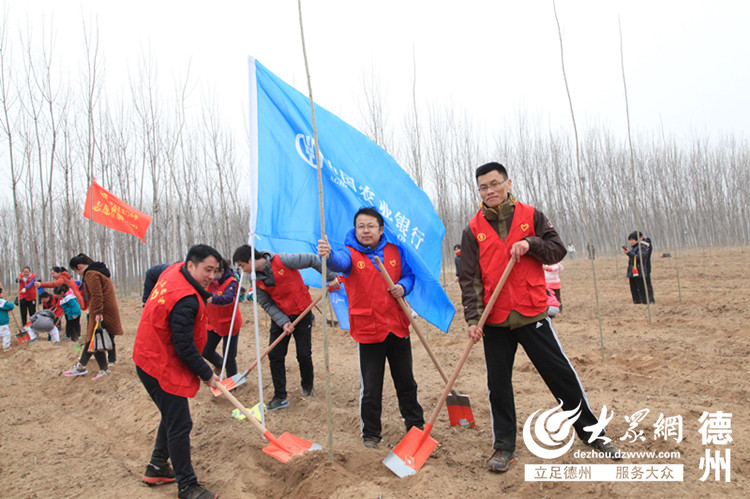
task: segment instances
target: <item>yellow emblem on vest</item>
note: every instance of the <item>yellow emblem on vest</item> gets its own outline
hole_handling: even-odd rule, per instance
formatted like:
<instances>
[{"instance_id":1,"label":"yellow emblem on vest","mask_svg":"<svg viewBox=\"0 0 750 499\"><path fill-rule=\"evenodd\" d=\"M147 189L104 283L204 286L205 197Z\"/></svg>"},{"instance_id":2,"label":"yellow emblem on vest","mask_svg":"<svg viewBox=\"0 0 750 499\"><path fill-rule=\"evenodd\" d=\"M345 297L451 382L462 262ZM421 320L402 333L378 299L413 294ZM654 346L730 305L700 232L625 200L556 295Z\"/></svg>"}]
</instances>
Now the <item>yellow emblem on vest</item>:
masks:
<instances>
[{"instance_id":1,"label":"yellow emblem on vest","mask_svg":"<svg viewBox=\"0 0 750 499\"><path fill-rule=\"evenodd\" d=\"M278 272L279 275L283 275L284 273L284 269L280 269Z\"/></svg>"},{"instance_id":2,"label":"yellow emblem on vest","mask_svg":"<svg viewBox=\"0 0 750 499\"><path fill-rule=\"evenodd\" d=\"M525 223L520 225L521 230L525 232L526 231L528 230L529 226L529 224Z\"/></svg>"},{"instance_id":3,"label":"yellow emblem on vest","mask_svg":"<svg viewBox=\"0 0 750 499\"><path fill-rule=\"evenodd\" d=\"M480 243L481 242L485 241L487 237L486 234L482 233L480 233L477 235L477 239Z\"/></svg>"},{"instance_id":4,"label":"yellow emblem on vest","mask_svg":"<svg viewBox=\"0 0 750 499\"><path fill-rule=\"evenodd\" d=\"M395 259L394 260L390 260L390 262L391 266L395 268L397 263Z\"/></svg>"},{"instance_id":5,"label":"yellow emblem on vest","mask_svg":"<svg viewBox=\"0 0 750 499\"><path fill-rule=\"evenodd\" d=\"M363 270L365 267L365 262L361 260L357 262L356 266L359 270Z\"/></svg>"}]
</instances>

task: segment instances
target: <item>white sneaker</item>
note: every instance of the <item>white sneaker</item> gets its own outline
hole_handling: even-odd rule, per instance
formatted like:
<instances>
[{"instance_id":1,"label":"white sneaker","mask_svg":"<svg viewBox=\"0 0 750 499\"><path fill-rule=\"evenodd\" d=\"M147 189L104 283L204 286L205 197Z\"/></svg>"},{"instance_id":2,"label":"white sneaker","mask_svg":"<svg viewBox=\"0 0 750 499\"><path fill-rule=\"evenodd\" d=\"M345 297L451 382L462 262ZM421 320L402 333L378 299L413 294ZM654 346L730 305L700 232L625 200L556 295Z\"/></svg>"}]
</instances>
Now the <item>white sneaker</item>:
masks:
<instances>
[{"instance_id":1,"label":"white sneaker","mask_svg":"<svg viewBox=\"0 0 750 499\"><path fill-rule=\"evenodd\" d=\"M95 375L92 379L92 380L96 380L102 378L102 377L107 375L111 373L110 372L109 370L100 370L97 375Z\"/></svg>"},{"instance_id":2,"label":"white sneaker","mask_svg":"<svg viewBox=\"0 0 750 499\"><path fill-rule=\"evenodd\" d=\"M75 364L70 370L62 372L64 376L79 376L87 374L87 368L79 363Z\"/></svg>"}]
</instances>

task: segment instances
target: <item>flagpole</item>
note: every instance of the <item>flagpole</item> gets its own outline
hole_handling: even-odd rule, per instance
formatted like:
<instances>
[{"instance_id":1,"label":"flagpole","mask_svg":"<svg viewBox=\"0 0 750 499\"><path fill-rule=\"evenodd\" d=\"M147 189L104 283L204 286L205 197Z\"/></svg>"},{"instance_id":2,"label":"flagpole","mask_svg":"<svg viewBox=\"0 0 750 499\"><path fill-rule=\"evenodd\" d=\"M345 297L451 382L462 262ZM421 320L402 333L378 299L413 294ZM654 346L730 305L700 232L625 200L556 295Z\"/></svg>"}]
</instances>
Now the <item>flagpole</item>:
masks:
<instances>
[{"instance_id":1,"label":"flagpole","mask_svg":"<svg viewBox=\"0 0 750 499\"><path fill-rule=\"evenodd\" d=\"M321 288L324 298L321 302L323 319L322 324L323 328L324 358L326 373L326 399L328 440L327 445L329 462L334 463L333 450L333 439L331 383L331 377L329 361L327 318L328 289L327 284L327 258L323 257L321 261L321 269L322 281ZM322 176L321 156L316 125L314 104L310 73L306 50L302 14L301 0L298 0L299 21L302 47L307 79L311 112L311 119L313 130L313 137L315 146L319 200L321 231L321 239L325 239L325 219Z\"/></svg>"}]
</instances>

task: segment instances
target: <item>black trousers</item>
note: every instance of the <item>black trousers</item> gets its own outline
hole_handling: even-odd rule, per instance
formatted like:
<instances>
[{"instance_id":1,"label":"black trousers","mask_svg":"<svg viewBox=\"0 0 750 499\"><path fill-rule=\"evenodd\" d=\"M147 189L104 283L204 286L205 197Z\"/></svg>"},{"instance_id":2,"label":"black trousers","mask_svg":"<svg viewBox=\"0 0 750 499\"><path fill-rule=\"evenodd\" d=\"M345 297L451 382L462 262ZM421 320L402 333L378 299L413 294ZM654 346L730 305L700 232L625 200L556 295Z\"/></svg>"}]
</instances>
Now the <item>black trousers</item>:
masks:
<instances>
[{"instance_id":1,"label":"black trousers","mask_svg":"<svg viewBox=\"0 0 750 499\"><path fill-rule=\"evenodd\" d=\"M79 340L81 331L80 324L80 316L73 319L68 319L66 316L66 321L65 334L71 341L76 342Z\"/></svg>"},{"instance_id":2,"label":"black trousers","mask_svg":"<svg viewBox=\"0 0 750 499\"><path fill-rule=\"evenodd\" d=\"M171 457L172 463L179 489L198 482L191 461L190 435L193 425L190 413L188 398L171 394L162 390L157 380L136 365L137 373L143 385L161 413L161 418L157 432L150 463L161 467Z\"/></svg>"},{"instance_id":3,"label":"black trousers","mask_svg":"<svg viewBox=\"0 0 750 499\"><path fill-rule=\"evenodd\" d=\"M274 398L287 399L285 359L291 336L295 337L296 355L299 366L302 389L312 389L314 384L314 372L311 347L311 332L314 315L309 312L297 325L291 335L286 335L268 355L271 374L274 386ZM284 332L282 328L271 320L269 346ZM290 314L289 318L292 322L299 316Z\"/></svg>"},{"instance_id":4,"label":"black trousers","mask_svg":"<svg viewBox=\"0 0 750 499\"><path fill-rule=\"evenodd\" d=\"M640 275L635 277L630 277L629 280L632 299L634 304L647 304L646 291L643 283L643 279Z\"/></svg>"},{"instance_id":5,"label":"black trousers","mask_svg":"<svg viewBox=\"0 0 750 499\"><path fill-rule=\"evenodd\" d=\"M648 293L648 299L650 303L655 303L655 301L653 292L653 288L651 279L651 275L649 274L646 278L646 285Z\"/></svg>"},{"instance_id":6,"label":"black trousers","mask_svg":"<svg viewBox=\"0 0 750 499\"><path fill-rule=\"evenodd\" d=\"M574 369L563 351L549 319L545 319L513 330L507 328L484 326L484 344L493 432L493 448L503 450L515 450L517 427L512 378L513 364L519 342L554 396L553 403L557 405L556 399L563 400L562 410L569 411L580 405L581 415L574 424L574 428L581 439L588 440L591 432L586 432L583 428L597 423L597 419L590 408L584 390ZM554 407L550 406L537 409L546 409Z\"/></svg>"},{"instance_id":7,"label":"black trousers","mask_svg":"<svg viewBox=\"0 0 750 499\"><path fill-rule=\"evenodd\" d=\"M381 414L382 410L382 393L386 358L389 365L398 400L399 410L404 420L407 432L412 426L423 427L425 422L422 407L418 400L417 393L418 387L413 375L411 346L409 337L399 338L391 332L383 342L371 344L358 343L358 349L361 387L360 400L361 430L363 438L382 438Z\"/></svg>"},{"instance_id":8,"label":"black trousers","mask_svg":"<svg viewBox=\"0 0 750 499\"><path fill-rule=\"evenodd\" d=\"M33 316L36 312L36 302L33 300L19 299L19 305L22 322L21 326L25 326L27 323L27 316L29 317Z\"/></svg>"},{"instance_id":9,"label":"black trousers","mask_svg":"<svg viewBox=\"0 0 750 499\"><path fill-rule=\"evenodd\" d=\"M92 352L88 352L88 345L84 345L79 359L79 363L85 367L93 354L100 370L107 370L108 366L107 356L107 352L103 351Z\"/></svg>"},{"instance_id":10,"label":"black trousers","mask_svg":"<svg viewBox=\"0 0 750 499\"><path fill-rule=\"evenodd\" d=\"M222 352L226 352L227 339L231 338L226 361L226 374L229 378L237 373L237 367L236 358L239 333L234 336L221 336L214 331L209 330L207 333L207 341L202 353L202 356L212 364L217 370L222 368L224 359L216 350L219 343L223 338L223 345Z\"/></svg>"}]
</instances>

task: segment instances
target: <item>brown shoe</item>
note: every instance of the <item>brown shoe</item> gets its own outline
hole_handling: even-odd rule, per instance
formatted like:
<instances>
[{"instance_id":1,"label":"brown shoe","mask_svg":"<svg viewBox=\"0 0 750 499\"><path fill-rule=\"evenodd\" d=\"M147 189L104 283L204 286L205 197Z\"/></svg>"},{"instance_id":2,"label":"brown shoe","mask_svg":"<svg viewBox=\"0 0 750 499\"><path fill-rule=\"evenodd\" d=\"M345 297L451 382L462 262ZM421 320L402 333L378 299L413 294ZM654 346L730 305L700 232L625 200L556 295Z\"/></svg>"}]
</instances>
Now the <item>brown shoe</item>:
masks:
<instances>
[{"instance_id":1,"label":"brown shoe","mask_svg":"<svg viewBox=\"0 0 750 499\"><path fill-rule=\"evenodd\" d=\"M512 463L514 463L516 459L514 451L504 450L499 450L498 448L488 462L488 469L492 472L506 472Z\"/></svg>"}]
</instances>

